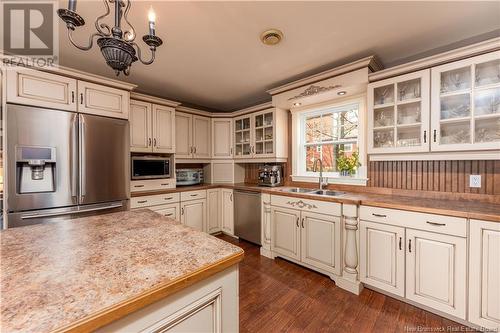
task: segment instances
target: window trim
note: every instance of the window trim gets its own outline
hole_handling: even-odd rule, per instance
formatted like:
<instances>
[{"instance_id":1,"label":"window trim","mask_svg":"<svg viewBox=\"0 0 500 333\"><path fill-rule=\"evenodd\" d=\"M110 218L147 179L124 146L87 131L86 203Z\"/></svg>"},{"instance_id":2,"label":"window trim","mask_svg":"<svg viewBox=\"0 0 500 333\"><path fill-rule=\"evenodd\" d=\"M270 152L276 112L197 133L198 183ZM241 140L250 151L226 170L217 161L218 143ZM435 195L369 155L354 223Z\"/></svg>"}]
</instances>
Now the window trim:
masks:
<instances>
[{"instance_id":1,"label":"window trim","mask_svg":"<svg viewBox=\"0 0 500 333\"><path fill-rule=\"evenodd\" d=\"M358 141L359 157L361 165L358 169L356 175L349 177L340 177L338 172L323 173L323 177L328 177L328 184L345 184L366 186L368 180L367 175L366 134L365 136L367 118L366 101L366 94L361 94L340 99L332 100L327 102L310 105L291 110L292 116L292 180L303 182L319 182L319 173L307 172L301 170L300 165L303 164L303 154L302 139L305 134L302 127L302 119L305 113L311 114L323 111L329 108L336 108L353 104L358 104Z\"/></svg>"}]
</instances>

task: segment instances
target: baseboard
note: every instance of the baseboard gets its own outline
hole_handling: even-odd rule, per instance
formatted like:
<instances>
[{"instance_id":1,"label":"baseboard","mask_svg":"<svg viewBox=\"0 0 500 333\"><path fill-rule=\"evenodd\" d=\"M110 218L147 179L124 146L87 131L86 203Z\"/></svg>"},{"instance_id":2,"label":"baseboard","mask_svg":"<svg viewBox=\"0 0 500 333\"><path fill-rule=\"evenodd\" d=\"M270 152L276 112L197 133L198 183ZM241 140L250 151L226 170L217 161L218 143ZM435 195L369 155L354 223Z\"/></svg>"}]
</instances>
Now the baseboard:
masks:
<instances>
[{"instance_id":1,"label":"baseboard","mask_svg":"<svg viewBox=\"0 0 500 333\"><path fill-rule=\"evenodd\" d=\"M363 289L364 288L362 283L358 281L353 281L349 279L346 279L341 276L331 275L333 276L330 276L332 280L334 280L336 285L340 288L350 292L356 295L359 295Z\"/></svg>"}]
</instances>

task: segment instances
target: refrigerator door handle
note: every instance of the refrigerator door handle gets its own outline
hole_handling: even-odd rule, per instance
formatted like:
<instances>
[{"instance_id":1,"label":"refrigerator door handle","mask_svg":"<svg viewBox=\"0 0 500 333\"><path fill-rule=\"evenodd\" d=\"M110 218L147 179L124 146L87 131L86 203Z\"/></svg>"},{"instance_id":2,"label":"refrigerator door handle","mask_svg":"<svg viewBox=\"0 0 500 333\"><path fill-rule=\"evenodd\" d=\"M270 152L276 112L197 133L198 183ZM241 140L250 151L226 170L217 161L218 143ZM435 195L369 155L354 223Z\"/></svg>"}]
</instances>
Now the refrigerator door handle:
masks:
<instances>
[{"instance_id":1,"label":"refrigerator door handle","mask_svg":"<svg viewBox=\"0 0 500 333\"><path fill-rule=\"evenodd\" d=\"M71 191L71 195L74 203L76 204L78 199L77 185L78 179L78 126L79 128L78 121L78 116L75 114L72 120L71 131L70 157L70 161L71 179L70 183Z\"/></svg>"},{"instance_id":2,"label":"refrigerator door handle","mask_svg":"<svg viewBox=\"0 0 500 333\"><path fill-rule=\"evenodd\" d=\"M98 211L106 210L110 209L123 207L123 203L114 203L116 204L111 204L109 205L90 208L72 211L59 212L55 212L42 214L30 214L24 215L20 218L23 220L39 218L53 217L74 214L79 214Z\"/></svg>"},{"instance_id":3,"label":"refrigerator door handle","mask_svg":"<svg viewBox=\"0 0 500 333\"><path fill-rule=\"evenodd\" d=\"M85 128L86 126L84 118L82 115L79 115L79 125L80 129L79 133L80 153L80 188L80 198L79 202L83 204L84 198L86 195L86 172L85 167L86 163L85 138Z\"/></svg>"}]
</instances>

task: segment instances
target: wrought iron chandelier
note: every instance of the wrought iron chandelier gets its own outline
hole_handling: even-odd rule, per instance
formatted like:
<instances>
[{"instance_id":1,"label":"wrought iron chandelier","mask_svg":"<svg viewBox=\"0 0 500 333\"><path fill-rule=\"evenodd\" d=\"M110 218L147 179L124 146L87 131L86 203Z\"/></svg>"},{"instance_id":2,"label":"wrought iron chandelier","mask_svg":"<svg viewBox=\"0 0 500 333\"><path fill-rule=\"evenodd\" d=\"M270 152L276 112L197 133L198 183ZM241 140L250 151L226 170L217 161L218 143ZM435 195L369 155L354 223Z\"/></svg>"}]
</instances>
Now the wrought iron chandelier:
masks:
<instances>
[{"instance_id":1,"label":"wrought iron chandelier","mask_svg":"<svg viewBox=\"0 0 500 333\"><path fill-rule=\"evenodd\" d=\"M104 14L96 18L94 23L97 31L91 35L87 46L80 46L74 40L72 34L76 27L83 26L85 23L84 19L76 11L76 0L69 0L67 9L58 9L57 13L62 20L66 23L69 41L78 49L86 51L93 47L94 37L98 37L97 43L107 64L114 70L117 76L122 72L129 76L131 64L138 60L145 65L153 64L155 57L156 48L160 46L164 42L159 37L155 35L155 14L151 7L148 14L149 24L149 34L143 36L143 41L148 45L151 52L151 58L145 62L142 58L141 50L138 44L134 42L136 36L135 30L129 21L127 17L131 7L131 0L103 0L106 10ZM114 4L114 27L110 28L109 25L99 22L110 14L110 4ZM122 17L130 29L125 31L122 28Z\"/></svg>"}]
</instances>

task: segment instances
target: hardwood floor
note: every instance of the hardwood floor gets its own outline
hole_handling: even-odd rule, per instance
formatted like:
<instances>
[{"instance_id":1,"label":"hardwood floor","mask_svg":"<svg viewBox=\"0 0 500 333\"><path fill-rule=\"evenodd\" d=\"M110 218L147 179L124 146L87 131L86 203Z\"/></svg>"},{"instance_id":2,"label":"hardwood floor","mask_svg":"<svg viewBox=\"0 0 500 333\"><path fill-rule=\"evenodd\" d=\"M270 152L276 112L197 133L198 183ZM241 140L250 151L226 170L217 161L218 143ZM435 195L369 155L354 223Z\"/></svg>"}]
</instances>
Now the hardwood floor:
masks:
<instances>
[{"instance_id":1,"label":"hardwood floor","mask_svg":"<svg viewBox=\"0 0 500 333\"><path fill-rule=\"evenodd\" d=\"M365 288L361 294L357 296L337 287L328 277L281 259L273 260L260 256L258 246L223 235L220 238L239 246L245 250L245 257L240 266L240 332L262 333L281 332L351 332L359 333L370 332L412 332L437 330L464 332L466 327L431 313Z\"/></svg>"}]
</instances>

